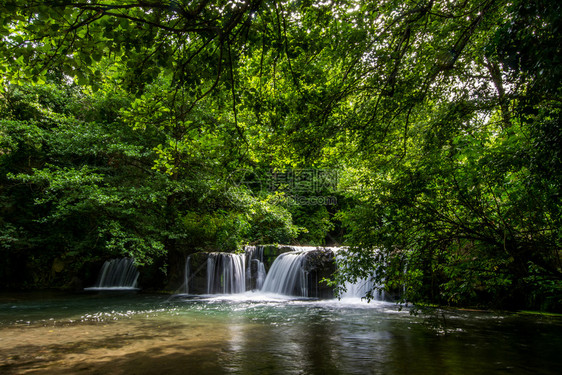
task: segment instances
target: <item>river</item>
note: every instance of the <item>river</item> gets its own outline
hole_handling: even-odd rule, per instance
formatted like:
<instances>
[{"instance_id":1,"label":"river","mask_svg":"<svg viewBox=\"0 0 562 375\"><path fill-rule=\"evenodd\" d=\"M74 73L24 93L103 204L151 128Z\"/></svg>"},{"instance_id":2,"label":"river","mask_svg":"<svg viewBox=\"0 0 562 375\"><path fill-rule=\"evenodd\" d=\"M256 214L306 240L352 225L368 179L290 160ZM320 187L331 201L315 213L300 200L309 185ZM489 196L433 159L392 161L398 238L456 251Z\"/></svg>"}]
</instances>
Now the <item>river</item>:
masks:
<instances>
[{"instance_id":1,"label":"river","mask_svg":"<svg viewBox=\"0 0 562 375\"><path fill-rule=\"evenodd\" d=\"M426 314L412 315L408 308L401 309L393 303L286 298L249 292L238 295L214 296L161 295L116 293L71 295L36 293L0 295L0 374L300 374L560 374L562 346L562 317L474 311L438 310Z\"/></svg>"}]
</instances>

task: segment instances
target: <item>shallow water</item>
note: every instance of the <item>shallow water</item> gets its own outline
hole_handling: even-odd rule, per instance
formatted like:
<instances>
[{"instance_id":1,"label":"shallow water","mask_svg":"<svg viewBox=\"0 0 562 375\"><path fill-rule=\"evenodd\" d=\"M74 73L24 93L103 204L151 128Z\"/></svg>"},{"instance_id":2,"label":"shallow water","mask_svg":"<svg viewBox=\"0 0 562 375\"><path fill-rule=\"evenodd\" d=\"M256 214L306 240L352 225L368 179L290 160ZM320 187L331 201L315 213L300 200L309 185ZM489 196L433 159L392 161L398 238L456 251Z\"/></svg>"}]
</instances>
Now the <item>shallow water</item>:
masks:
<instances>
[{"instance_id":1,"label":"shallow water","mask_svg":"<svg viewBox=\"0 0 562 375\"><path fill-rule=\"evenodd\" d=\"M380 302L296 300L248 293L243 295L216 297L173 296L134 294L88 294L69 296L36 294L32 295L0 295L0 374L50 374L293 374L559 374L562 343L562 319L557 317L522 316L481 312L439 312L424 316L412 316L407 309L401 311L393 304Z\"/></svg>"}]
</instances>

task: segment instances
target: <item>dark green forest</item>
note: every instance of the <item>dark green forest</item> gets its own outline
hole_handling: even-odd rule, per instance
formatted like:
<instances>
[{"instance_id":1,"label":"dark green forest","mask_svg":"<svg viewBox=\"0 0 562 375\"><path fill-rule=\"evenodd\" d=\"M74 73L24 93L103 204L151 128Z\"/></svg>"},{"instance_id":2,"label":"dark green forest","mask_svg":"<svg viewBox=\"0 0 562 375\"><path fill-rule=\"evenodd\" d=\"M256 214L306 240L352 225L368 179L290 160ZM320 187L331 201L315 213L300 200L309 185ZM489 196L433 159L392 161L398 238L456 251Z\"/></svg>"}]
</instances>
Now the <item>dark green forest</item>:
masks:
<instances>
[{"instance_id":1,"label":"dark green forest","mask_svg":"<svg viewBox=\"0 0 562 375\"><path fill-rule=\"evenodd\" d=\"M556 0L371 1L347 0L178 0L174 1L132 0L0 0L0 289L73 288L89 279L105 259L132 256L154 289L169 288L188 254L198 251L237 251L247 244L292 244L348 246L335 280L363 278L375 271L386 289L403 289L402 299L413 303L510 309L562 310L562 203L561 46L562 4Z\"/></svg>"}]
</instances>

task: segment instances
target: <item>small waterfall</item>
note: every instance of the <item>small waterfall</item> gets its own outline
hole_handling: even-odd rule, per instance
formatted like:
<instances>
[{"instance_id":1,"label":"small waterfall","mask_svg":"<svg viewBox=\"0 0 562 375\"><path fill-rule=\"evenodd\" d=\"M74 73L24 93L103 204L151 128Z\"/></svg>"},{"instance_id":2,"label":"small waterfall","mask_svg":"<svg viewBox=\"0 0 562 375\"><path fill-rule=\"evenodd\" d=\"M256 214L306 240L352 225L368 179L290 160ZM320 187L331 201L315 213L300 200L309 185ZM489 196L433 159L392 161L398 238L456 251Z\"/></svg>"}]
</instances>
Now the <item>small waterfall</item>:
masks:
<instances>
[{"instance_id":1,"label":"small waterfall","mask_svg":"<svg viewBox=\"0 0 562 375\"><path fill-rule=\"evenodd\" d=\"M374 281L376 274L371 274L371 276L359 278L354 283L346 281L343 286L345 290L341 292L339 298L343 299L350 298L366 298L370 293L370 298L376 301L385 301L385 292L382 290L381 285L376 284ZM342 259L346 254L338 253L336 256L336 261L338 264L338 268L341 267Z\"/></svg>"},{"instance_id":2,"label":"small waterfall","mask_svg":"<svg viewBox=\"0 0 562 375\"><path fill-rule=\"evenodd\" d=\"M223 253L209 253L207 260L207 294L227 294L242 293L246 291L245 268L245 255L241 254Z\"/></svg>"},{"instance_id":3,"label":"small waterfall","mask_svg":"<svg viewBox=\"0 0 562 375\"><path fill-rule=\"evenodd\" d=\"M333 260L334 248L312 247L298 247L282 245L278 246L246 246L243 254L198 252L187 257L184 274L185 280L181 292L197 294L234 294L255 291L293 296L323 298L334 298L333 289L329 286L320 282L324 278L329 277L335 272L336 266Z\"/></svg>"},{"instance_id":4,"label":"small waterfall","mask_svg":"<svg viewBox=\"0 0 562 375\"><path fill-rule=\"evenodd\" d=\"M346 291L341 293L340 298L344 299L347 298L365 298L368 293L372 293L373 300L378 301L385 301L385 292L378 287L371 278L362 278L353 283L349 282L345 282L344 286Z\"/></svg>"},{"instance_id":5,"label":"small waterfall","mask_svg":"<svg viewBox=\"0 0 562 375\"><path fill-rule=\"evenodd\" d=\"M247 290L260 290L262 287L265 280L266 275L266 271L264 261L264 246L245 246L246 260L246 286Z\"/></svg>"},{"instance_id":6,"label":"small waterfall","mask_svg":"<svg viewBox=\"0 0 562 375\"><path fill-rule=\"evenodd\" d=\"M308 274L304 268L307 251L295 251L281 254L274 262L264 282L261 292L270 293L308 297Z\"/></svg>"},{"instance_id":7,"label":"small waterfall","mask_svg":"<svg viewBox=\"0 0 562 375\"><path fill-rule=\"evenodd\" d=\"M213 293L214 282L215 276L215 260L216 258L211 256L211 254L210 253L207 259L207 294L209 294ZM220 276L219 278L219 283L220 281Z\"/></svg>"},{"instance_id":8,"label":"small waterfall","mask_svg":"<svg viewBox=\"0 0 562 375\"><path fill-rule=\"evenodd\" d=\"M264 263L258 260L253 260L258 263L257 264L256 288L256 289L261 290L265 281L267 275Z\"/></svg>"},{"instance_id":9,"label":"small waterfall","mask_svg":"<svg viewBox=\"0 0 562 375\"><path fill-rule=\"evenodd\" d=\"M105 262L100 271L96 285L91 288L84 288L87 290L118 289L136 289L139 272L136 267L132 258L123 258L121 259L113 259Z\"/></svg>"}]
</instances>

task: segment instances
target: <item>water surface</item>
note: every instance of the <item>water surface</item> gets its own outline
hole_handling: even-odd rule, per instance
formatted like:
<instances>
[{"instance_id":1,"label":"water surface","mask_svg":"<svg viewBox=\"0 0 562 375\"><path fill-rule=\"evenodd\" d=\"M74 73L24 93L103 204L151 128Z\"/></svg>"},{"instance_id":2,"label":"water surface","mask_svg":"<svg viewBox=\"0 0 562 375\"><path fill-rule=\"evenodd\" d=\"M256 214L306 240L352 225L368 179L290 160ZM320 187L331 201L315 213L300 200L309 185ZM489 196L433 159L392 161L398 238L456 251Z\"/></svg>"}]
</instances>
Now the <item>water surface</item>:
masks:
<instances>
[{"instance_id":1,"label":"water surface","mask_svg":"<svg viewBox=\"0 0 562 375\"><path fill-rule=\"evenodd\" d=\"M165 374L477 374L559 374L562 346L562 319L557 317L525 316L487 312L455 311L437 311L428 315L415 316L391 303L377 302L367 304L356 300L343 302L302 299L295 300L249 293L242 295L217 297L171 296L138 294L30 295L0 295L0 373L7 374L39 373L44 374Z\"/></svg>"}]
</instances>

